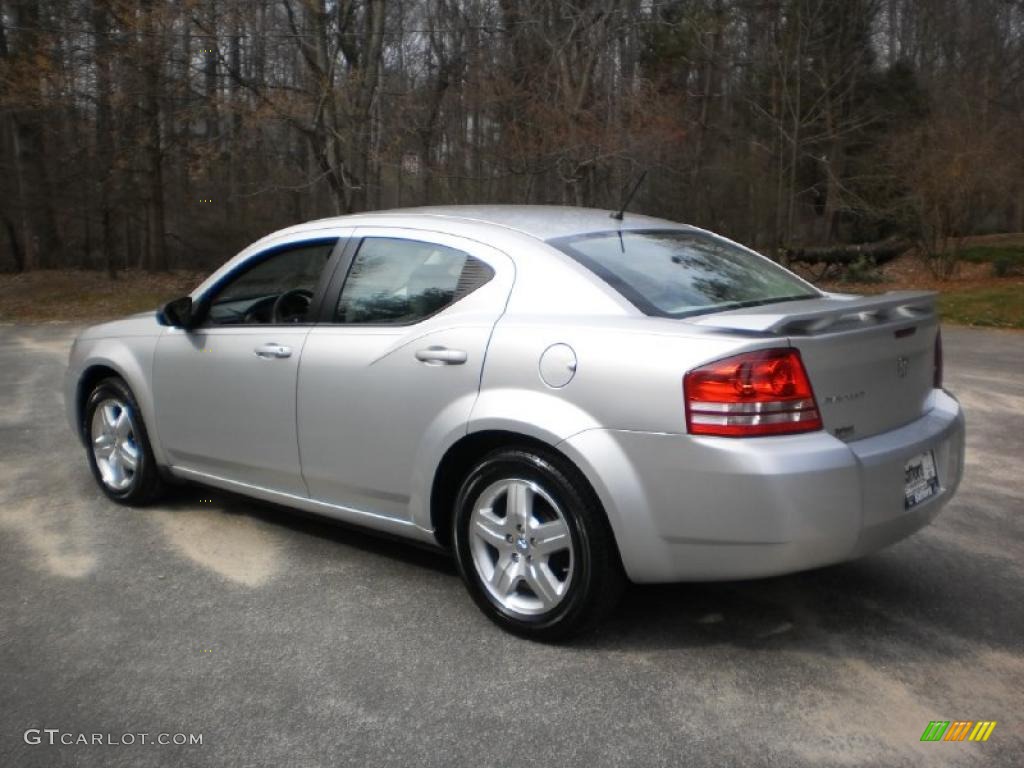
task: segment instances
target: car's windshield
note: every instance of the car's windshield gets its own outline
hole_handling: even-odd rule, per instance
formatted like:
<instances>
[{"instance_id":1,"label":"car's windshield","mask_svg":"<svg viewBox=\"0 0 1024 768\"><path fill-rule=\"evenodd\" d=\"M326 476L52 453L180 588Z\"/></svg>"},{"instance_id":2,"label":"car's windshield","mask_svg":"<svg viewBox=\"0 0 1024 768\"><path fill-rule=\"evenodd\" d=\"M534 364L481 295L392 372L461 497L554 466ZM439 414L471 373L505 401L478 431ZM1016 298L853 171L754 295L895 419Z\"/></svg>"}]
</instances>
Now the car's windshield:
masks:
<instances>
[{"instance_id":1,"label":"car's windshield","mask_svg":"<svg viewBox=\"0 0 1024 768\"><path fill-rule=\"evenodd\" d=\"M550 244L577 260L613 287L646 314L674 317L680 317L722 310L810 298L820 295L816 290L784 269L726 241L707 234L684 231L665 230L661 231L613 231L587 234L552 240Z\"/></svg>"}]
</instances>

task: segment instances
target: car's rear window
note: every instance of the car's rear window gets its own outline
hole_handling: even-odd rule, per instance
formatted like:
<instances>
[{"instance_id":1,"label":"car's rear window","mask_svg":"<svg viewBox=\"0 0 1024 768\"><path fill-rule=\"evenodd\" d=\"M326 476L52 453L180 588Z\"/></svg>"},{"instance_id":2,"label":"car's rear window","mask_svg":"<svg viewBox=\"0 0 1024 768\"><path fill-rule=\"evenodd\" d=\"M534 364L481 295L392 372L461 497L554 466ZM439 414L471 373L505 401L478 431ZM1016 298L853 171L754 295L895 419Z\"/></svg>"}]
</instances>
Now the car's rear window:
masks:
<instances>
[{"instance_id":1,"label":"car's rear window","mask_svg":"<svg viewBox=\"0 0 1024 768\"><path fill-rule=\"evenodd\" d=\"M673 230L641 231L601 232L556 239L548 242L581 263L610 285L646 314L673 317L683 317L722 310L810 298L820 295L817 291L781 267L726 241L707 234Z\"/></svg>"}]
</instances>

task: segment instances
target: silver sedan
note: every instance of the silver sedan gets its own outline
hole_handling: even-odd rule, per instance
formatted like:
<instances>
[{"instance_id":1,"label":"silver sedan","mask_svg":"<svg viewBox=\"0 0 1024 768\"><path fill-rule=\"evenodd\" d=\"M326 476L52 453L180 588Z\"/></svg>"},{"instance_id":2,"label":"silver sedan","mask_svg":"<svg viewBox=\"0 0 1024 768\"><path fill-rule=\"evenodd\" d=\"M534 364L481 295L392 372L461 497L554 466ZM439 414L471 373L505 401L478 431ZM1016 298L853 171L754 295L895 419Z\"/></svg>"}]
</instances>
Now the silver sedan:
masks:
<instances>
[{"instance_id":1,"label":"silver sedan","mask_svg":"<svg viewBox=\"0 0 1024 768\"><path fill-rule=\"evenodd\" d=\"M65 384L68 416L99 485L112 500L132 505L152 502L171 479L201 482L451 550L472 597L488 616L507 629L539 639L565 636L596 620L615 603L624 583L764 577L835 563L870 553L907 536L933 519L956 491L963 469L964 422L958 401L942 388L941 338L932 293L893 293L869 298L824 293L766 258L710 232L649 217L558 207L473 206L402 210L319 220L271 234L235 256L191 293L155 311L89 328L73 345Z\"/></svg>"}]
</instances>

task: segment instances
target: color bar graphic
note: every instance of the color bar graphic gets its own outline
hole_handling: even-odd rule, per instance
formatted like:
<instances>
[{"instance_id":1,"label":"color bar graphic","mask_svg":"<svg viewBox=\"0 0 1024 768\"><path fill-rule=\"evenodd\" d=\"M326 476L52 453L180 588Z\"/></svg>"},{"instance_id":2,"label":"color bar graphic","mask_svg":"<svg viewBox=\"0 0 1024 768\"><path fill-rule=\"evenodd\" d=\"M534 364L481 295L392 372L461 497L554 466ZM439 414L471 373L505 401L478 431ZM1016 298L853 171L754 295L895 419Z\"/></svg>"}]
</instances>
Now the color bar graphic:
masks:
<instances>
[{"instance_id":1,"label":"color bar graphic","mask_svg":"<svg viewBox=\"0 0 1024 768\"><path fill-rule=\"evenodd\" d=\"M997 723L996 721L930 721L920 738L921 742L961 742L965 741L982 742L987 741L991 735Z\"/></svg>"},{"instance_id":2,"label":"color bar graphic","mask_svg":"<svg viewBox=\"0 0 1024 768\"><path fill-rule=\"evenodd\" d=\"M996 721L980 721L976 725L969 738L970 741L987 741L997 723Z\"/></svg>"},{"instance_id":3,"label":"color bar graphic","mask_svg":"<svg viewBox=\"0 0 1024 768\"><path fill-rule=\"evenodd\" d=\"M944 741L963 741L967 736L974 721L954 721L945 735Z\"/></svg>"}]
</instances>

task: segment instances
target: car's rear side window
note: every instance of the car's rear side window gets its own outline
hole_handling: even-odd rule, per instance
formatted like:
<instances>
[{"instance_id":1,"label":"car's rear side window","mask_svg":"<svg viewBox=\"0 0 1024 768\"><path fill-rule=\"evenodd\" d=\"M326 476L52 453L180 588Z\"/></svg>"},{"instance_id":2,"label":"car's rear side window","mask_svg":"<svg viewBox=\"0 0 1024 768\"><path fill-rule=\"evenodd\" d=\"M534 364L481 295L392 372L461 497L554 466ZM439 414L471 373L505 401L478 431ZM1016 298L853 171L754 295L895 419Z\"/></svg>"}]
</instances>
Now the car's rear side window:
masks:
<instances>
[{"instance_id":1,"label":"car's rear side window","mask_svg":"<svg viewBox=\"0 0 1024 768\"><path fill-rule=\"evenodd\" d=\"M342 289L335 312L334 322L350 324L412 324L439 312L490 280L494 273L489 266L457 249L433 243L395 238L367 237L360 245Z\"/></svg>"},{"instance_id":2,"label":"car's rear side window","mask_svg":"<svg viewBox=\"0 0 1024 768\"><path fill-rule=\"evenodd\" d=\"M608 283L643 312L650 315L680 317L734 308L817 297L817 291L784 269L726 241L707 234L672 230L634 231L602 232L556 239L548 242L578 261Z\"/></svg>"}]
</instances>

